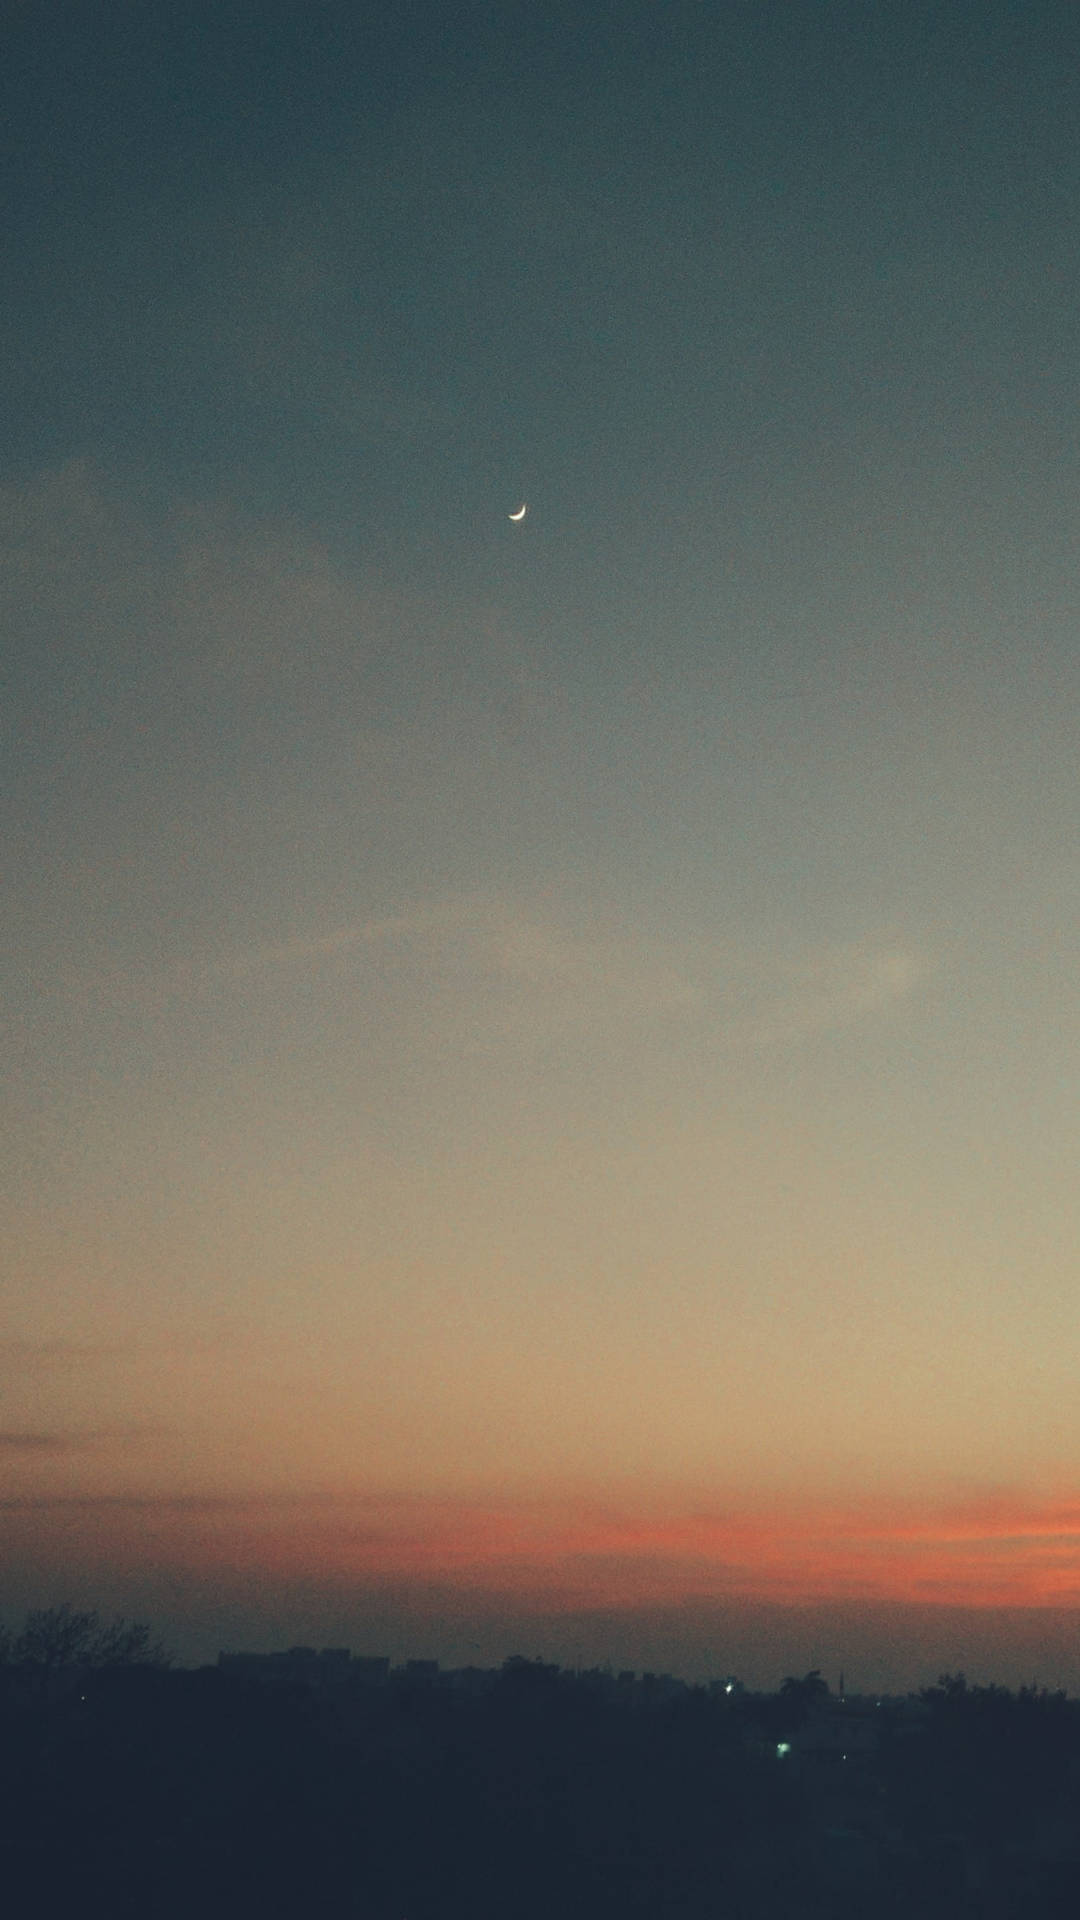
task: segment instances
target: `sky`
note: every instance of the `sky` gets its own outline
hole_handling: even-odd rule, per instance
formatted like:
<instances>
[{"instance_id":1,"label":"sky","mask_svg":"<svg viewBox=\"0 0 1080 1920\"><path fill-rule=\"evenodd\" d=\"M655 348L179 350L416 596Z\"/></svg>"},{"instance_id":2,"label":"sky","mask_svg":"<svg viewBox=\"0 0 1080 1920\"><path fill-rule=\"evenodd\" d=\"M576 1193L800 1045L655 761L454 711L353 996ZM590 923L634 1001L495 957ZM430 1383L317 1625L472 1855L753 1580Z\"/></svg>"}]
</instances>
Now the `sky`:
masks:
<instances>
[{"instance_id":1,"label":"sky","mask_svg":"<svg viewBox=\"0 0 1080 1920\"><path fill-rule=\"evenodd\" d=\"M65 1600L147 1616L187 1658L302 1639L453 1660L522 1651L749 1678L844 1665L849 1684L922 1684L944 1668L1080 1688L1080 823L1079 660L1080 24L1071 5L794 0L597 4L64 4L9 18L0 68L5 304L0 326L4 1120L0 1358L0 1548L6 1613Z\"/></svg>"}]
</instances>

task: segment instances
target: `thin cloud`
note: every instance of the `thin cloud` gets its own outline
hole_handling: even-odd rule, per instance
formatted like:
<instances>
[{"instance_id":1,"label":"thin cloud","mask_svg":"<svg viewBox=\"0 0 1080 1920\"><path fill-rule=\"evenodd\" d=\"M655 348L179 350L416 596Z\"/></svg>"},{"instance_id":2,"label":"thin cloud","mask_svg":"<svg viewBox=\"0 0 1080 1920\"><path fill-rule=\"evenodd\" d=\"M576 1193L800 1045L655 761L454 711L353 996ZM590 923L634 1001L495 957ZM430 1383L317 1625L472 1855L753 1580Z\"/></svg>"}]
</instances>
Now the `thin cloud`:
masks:
<instances>
[{"instance_id":1,"label":"thin cloud","mask_svg":"<svg viewBox=\"0 0 1080 1920\"><path fill-rule=\"evenodd\" d=\"M298 1508L308 1512L330 1507L354 1510L386 1510L387 1497L315 1488L294 1489L261 1489L255 1492L215 1493L124 1493L22 1495L0 1500L0 1511L41 1511L60 1509L95 1511L220 1512L253 1516ZM392 1503L395 1511L431 1507L434 1503L424 1495L395 1495ZM164 1429L141 1429L160 1433Z\"/></svg>"},{"instance_id":2,"label":"thin cloud","mask_svg":"<svg viewBox=\"0 0 1080 1920\"><path fill-rule=\"evenodd\" d=\"M0 1513L43 1513L53 1511L77 1511L92 1514L114 1512L156 1512L165 1513L234 1512L246 1510L251 1504L248 1496L188 1495L149 1495L119 1493L84 1495L36 1495L14 1496L0 1499Z\"/></svg>"},{"instance_id":3,"label":"thin cloud","mask_svg":"<svg viewBox=\"0 0 1080 1920\"><path fill-rule=\"evenodd\" d=\"M436 1028L441 1044L472 1044L479 1033L495 1044L532 1043L558 1034L676 1022L716 1048L778 1050L847 1030L893 1012L916 997L934 971L931 956L912 945L870 938L794 955L695 938L681 942L635 933L579 929L556 917L514 902L461 897L432 901L236 951L222 958L189 958L160 971L119 966L67 984L67 993L82 1006L131 1004L157 1011L169 1004L231 990L286 988L291 979L320 975L328 990L377 995L400 991L416 995L421 1014L414 1031Z\"/></svg>"},{"instance_id":4,"label":"thin cloud","mask_svg":"<svg viewBox=\"0 0 1080 1920\"><path fill-rule=\"evenodd\" d=\"M735 1043L772 1047L808 1039L825 1032L842 1029L909 998L931 974L930 958L915 948L891 942L868 940L842 944L782 960L766 959L758 978L733 981L731 1014L724 1026L725 1036Z\"/></svg>"},{"instance_id":5,"label":"thin cloud","mask_svg":"<svg viewBox=\"0 0 1080 1920\"><path fill-rule=\"evenodd\" d=\"M225 675L258 684L271 680L288 684L352 661L371 651L388 628L394 610L348 577L322 546L285 528L269 531L237 525L233 517L217 506L190 515L181 529L175 573L168 586L175 627L185 652Z\"/></svg>"},{"instance_id":6,"label":"thin cloud","mask_svg":"<svg viewBox=\"0 0 1080 1920\"><path fill-rule=\"evenodd\" d=\"M340 567L324 545L285 523L268 528L247 523L223 500L152 516L124 495L92 461L76 458L18 484L0 488L0 604L8 630L28 643L37 641L55 671L67 651L81 671L88 659L125 657L140 680L167 672L201 684L221 678L255 691L332 674L336 682L410 620L405 601Z\"/></svg>"},{"instance_id":7,"label":"thin cloud","mask_svg":"<svg viewBox=\"0 0 1080 1920\"><path fill-rule=\"evenodd\" d=\"M741 949L719 951L708 942L666 943L636 935L584 934L510 903L470 899L422 904L407 911L269 945L232 959L224 970L237 980L262 972L319 966L396 945L432 977L520 995L530 1012L607 1019L617 1015L679 1014L700 1019L721 1043L773 1047L848 1026L912 997L933 970L928 955L911 946L871 938L791 956Z\"/></svg>"},{"instance_id":8,"label":"thin cloud","mask_svg":"<svg viewBox=\"0 0 1080 1920\"><path fill-rule=\"evenodd\" d=\"M298 969L344 960L364 952L400 948L424 973L460 990L497 988L508 999L518 995L534 1017L538 1007L550 1017L586 1017L701 1010L703 994L679 966L676 957L636 939L585 935L497 901L461 899L424 904L399 914L374 918L315 935L268 945L232 959L225 970L236 979L267 971Z\"/></svg>"},{"instance_id":9,"label":"thin cloud","mask_svg":"<svg viewBox=\"0 0 1080 1920\"><path fill-rule=\"evenodd\" d=\"M132 1348L130 1343L101 1344L89 1342L80 1342L62 1338L51 1339L7 1338L0 1340L0 1367L6 1364L23 1366L78 1365L130 1354Z\"/></svg>"},{"instance_id":10,"label":"thin cloud","mask_svg":"<svg viewBox=\"0 0 1080 1920\"><path fill-rule=\"evenodd\" d=\"M18 1430L0 1431L0 1452L65 1454L116 1444L123 1444L159 1436L165 1429L152 1426L99 1429L77 1432L53 1432L33 1430Z\"/></svg>"}]
</instances>

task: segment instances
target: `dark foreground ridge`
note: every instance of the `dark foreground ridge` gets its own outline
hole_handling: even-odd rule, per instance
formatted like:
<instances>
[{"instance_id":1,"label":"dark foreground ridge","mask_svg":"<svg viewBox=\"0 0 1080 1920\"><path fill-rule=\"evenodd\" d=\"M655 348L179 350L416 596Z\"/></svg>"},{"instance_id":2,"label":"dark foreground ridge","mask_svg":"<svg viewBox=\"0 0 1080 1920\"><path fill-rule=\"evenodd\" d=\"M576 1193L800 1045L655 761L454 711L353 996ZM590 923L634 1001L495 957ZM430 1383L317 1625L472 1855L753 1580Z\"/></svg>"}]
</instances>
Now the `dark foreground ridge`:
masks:
<instances>
[{"instance_id":1,"label":"dark foreground ridge","mask_svg":"<svg viewBox=\"0 0 1080 1920\"><path fill-rule=\"evenodd\" d=\"M305 1915L391 1920L793 1920L979 1916L1039 1920L1080 1914L1080 1705L1061 1694L969 1685L958 1675L909 1698L857 1698L830 1691L818 1673L786 1680L775 1695L747 1693L733 1675L700 1687L647 1673L573 1672L515 1656L493 1670L352 1656L346 1649L222 1656L217 1667L175 1671L145 1629L56 1608L0 1647L0 1895L15 1920L73 1914L117 1920L266 1920Z\"/></svg>"}]
</instances>

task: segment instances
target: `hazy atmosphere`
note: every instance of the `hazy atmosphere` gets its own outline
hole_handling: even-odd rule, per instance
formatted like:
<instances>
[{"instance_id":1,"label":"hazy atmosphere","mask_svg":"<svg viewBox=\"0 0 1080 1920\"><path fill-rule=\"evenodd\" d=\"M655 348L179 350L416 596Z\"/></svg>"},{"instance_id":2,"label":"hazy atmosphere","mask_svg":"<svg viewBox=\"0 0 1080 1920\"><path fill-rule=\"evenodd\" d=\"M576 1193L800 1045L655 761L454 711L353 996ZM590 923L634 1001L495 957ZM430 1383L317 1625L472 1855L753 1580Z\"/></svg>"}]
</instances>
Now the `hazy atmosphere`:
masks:
<instances>
[{"instance_id":1,"label":"hazy atmosphere","mask_svg":"<svg viewBox=\"0 0 1080 1920\"><path fill-rule=\"evenodd\" d=\"M0 68L7 178L0 334L4 1068L1 1607L83 1604L143 1615L188 1659L300 1640L467 1661L511 1652L777 1679L843 1663L853 1684L915 1686L947 1667L1080 1689L1080 834L1080 454L1080 24L1071 5L770 0L703 5L63 5L9 23Z\"/></svg>"}]
</instances>

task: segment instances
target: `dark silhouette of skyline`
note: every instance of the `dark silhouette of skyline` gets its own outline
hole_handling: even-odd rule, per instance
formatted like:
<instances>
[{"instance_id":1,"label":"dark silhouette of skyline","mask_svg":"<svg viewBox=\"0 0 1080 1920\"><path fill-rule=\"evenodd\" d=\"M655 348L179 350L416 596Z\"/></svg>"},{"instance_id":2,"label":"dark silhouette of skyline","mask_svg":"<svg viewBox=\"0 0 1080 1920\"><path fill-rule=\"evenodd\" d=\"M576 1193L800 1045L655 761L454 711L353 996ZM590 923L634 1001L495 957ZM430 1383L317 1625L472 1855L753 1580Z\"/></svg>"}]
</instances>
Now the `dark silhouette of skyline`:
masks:
<instances>
[{"instance_id":1,"label":"dark silhouette of skyline","mask_svg":"<svg viewBox=\"0 0 1080 1920\"><path fill-rule=\"evenodd\" d=\"M0 1648L0 1882L11 1913L47 1920L74 1912L137 1920L275 1920L301 1912L377 1920L494 1920L508 1912L539 1920L558 1912L574 1920L716 1920L866 1920L867 1914L935 1920L1066 1920L1080 1901L1080 1703L1048 1691L972 1685L959 1673L905 1698L863 1698L832 1691L819 1672L786 1676L773 1693L750 1693L732 1678L706 1687L622 1670L567 1671L552 1663L512 1655L496 1669L443 1670L427 1659L391 1665L341 1648L224 1655L216 1667L176 1668L147 1630L57 1607L40 1613Z\"/></svg>"}]
</instances>

